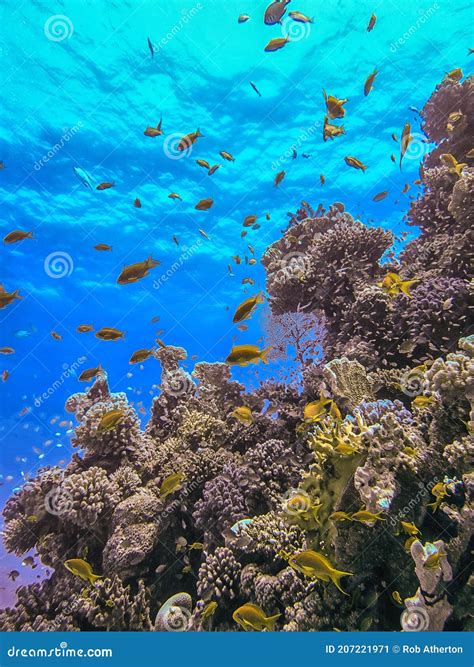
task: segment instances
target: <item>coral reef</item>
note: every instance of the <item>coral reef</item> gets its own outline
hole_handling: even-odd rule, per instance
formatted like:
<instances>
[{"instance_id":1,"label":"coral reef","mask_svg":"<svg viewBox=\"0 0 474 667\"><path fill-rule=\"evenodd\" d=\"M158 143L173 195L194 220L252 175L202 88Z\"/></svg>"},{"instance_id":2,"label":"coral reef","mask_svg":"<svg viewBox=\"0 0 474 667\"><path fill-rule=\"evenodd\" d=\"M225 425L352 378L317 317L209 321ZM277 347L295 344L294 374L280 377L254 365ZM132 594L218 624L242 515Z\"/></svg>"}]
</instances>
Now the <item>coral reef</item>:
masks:
<instances>
[{"instance_id":1,"label":"coral reef","mask_svg":"<svg viewBox=\"0 0 474 667\"><path fill-rule=\"evenodd\" d=\"M470 619L469 571L473 526L474 339L470 334L471 287L467 279L472 220L471 187L474 169L467 167L455 175L438 158L449 151L461 162L470 148L465 133L472 128L473 81L441 83L423 110L425 133L438 145L424 160L421 195L411 205L407 222L420 228L420 236L405 247L398 260L384 256L393 244L393 233L355 220L339 203L326 211L302 205L281 238L269 247L263 257L272 312L270 325L278 354L293 346L298 380L267 379L252 393L232 379L229 365L199 362L190 374L181 367L187 356L183 348L164 346L154 353L161 365L161 393L154 401L150 420L144 430L126 395L110 393L104 372L85 393L73 395L65 406L77 419L72 444L78 449L65 469L45 468L12 495L3 510L5 548L19 556L31 550L52 571L44 581L17 588L17 605L0 611L2 630L106 630L177 631L238 630L231 613L247 601L260 606L267 616L278 615L276 631L466 629ZM317 569L294 567L299 556L308 552L345 578L341 587L332 576L322 581ZM389 271L414 281L412 296L385 288L383 281ZM122 412L115 428L101 429L102 416L112 409ZM447 115L460 109L465 117L447 133ZM241 405L250 408L253 418L244 424L234 416ZM90 568L88 575L73 565L78 559Z\"/></svg>"}]
</instances>

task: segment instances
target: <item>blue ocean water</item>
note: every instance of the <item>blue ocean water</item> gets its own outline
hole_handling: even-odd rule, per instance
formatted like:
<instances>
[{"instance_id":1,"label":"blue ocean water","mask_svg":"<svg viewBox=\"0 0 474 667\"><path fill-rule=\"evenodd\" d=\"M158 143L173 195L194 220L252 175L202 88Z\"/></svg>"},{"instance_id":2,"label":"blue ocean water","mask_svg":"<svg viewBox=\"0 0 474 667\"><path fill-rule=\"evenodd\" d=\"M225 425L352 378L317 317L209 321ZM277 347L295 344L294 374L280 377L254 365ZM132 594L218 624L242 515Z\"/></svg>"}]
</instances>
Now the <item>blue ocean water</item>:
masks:
<instances>
[{"instance_id":1,"label":"blue ocean water","mask_svg":"<svg viewBox=\"0 0 474 667\"><path fill-rule=\"evenodd\" d=\"M1 385L2 399L0 504L39 467L70 460L71 416L64 412L65 399L85 386L76 380L82 369L103 364L113 391L126 391L132 401L143 403L145 423L160 375L159 365L152 357L141 366L127 363L134 350L152 347L157 337L187 350L189 371L196 360L224 361L234 341L255 344L264 333L262 316L253 318L246 332L237 331L230 318L238 302L266 286L262 265L235 264L231 256L251 257L247 244L253 246L257 260L288 224L287 212L295 212L303 199L315 208L338 201L362 221L416 237L417 231L402 222L417 186L402 194L402 188L417 179L420 162L430 147L424 141L417 112L446 73L458 66L468 75L472 4L466 0L450 2L374 0L370 2L293 0L287 9L314 17L314 23L297 23L285 16L281 25L264 26L263 13L268 3L254 0L113 1L18 2L4 0L0 9L2 75L0 196L2 201L2 237L14 229L31 230L35 238L1 247L1 281L8 292L19 288L22 298L1 311L1 346L13 346L15 354L0 359L10 378ZM324 143L322 136L324 113L323 87L329 94L346 99L345 135ZM162 263L138 284L120 285L115 282L123 267L151 256ZM81 324L116 327L127 332L124 340L109 343L75 330ZM399 171L399 145L392 140L410 121L415 140ZM9 555L0 559L0 574L20 568L22 584L37 575ZM203 136L184 155L176 149L180 137L199 128ZM233 370L234 376L251 387L258 382L256 367ZM246 215L257 215L260 227L241 238L242 222ZM286 37L290 40L279 52L263 52L270 39ZM345 165L344 156L355 156L368 166L365 173ZM195 162L198 158L222 166L211 176ZM162 117L163 136L145 137L145 127L156 126ZM364 82L375 69L379 70L371 93L364 97ZM86 188L73 171L77 167L90 176L93 189ZM209 197L215 202L209 211L195 210L196 202ZM112 245L110 253L93 250L98 242ZM378 17L373 31L366 30L372 12ZM286 176L277 189L273 181L280 170ZM95 185L112 181L115 187L98 191ZM389 190L386 200L373 202L375 194ZM219 151L229 151L236 161L222 160ZM248 14L251 19L239 24L239 14ZM183 201L167 197L178 192ZM255 285L241 284L249 276Z\"/></svg>"}]
</instances>

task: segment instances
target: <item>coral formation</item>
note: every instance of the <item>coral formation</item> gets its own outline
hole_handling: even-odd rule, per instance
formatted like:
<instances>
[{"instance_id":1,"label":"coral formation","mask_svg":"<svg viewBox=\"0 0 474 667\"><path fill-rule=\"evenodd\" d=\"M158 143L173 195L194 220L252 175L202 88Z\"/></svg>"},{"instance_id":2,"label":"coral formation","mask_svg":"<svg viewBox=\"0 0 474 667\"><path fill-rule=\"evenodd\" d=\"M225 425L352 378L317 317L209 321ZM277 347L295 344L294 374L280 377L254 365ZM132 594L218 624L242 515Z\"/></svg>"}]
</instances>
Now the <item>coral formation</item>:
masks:
<instances>
[{"instance_id":1,"label":"coral formation","mask_svg":"<svg viewBox=\"0 0 474 667\"><path fill-rule=\"evenodd\" d=\"M162 368L161 393L154 401L150 420L144 431L125 395L110 393L104 372L87 391L69 398L66 407L78 420L72 442L78 450L66 468L43 469L8 500L3 512L5 548L19 556L31 550L52 570L43 582L18 587L16 606L0 611L0 623L3 630L239 630L231 618L234 610L248 602L259 605L267 616L278 615L277 631L332 630L464 629L469 619L468 569L473 523L474 340L469 335L470 284L467 280L472 219L472 167L454 175L438 158L448 151L462 161L470 147L465 134L472 123L472 81L441 84L423 110L425 132L438 146L424 160L421 195L411 205L407 221L421 230L420 236L405 247L398 261L383 258L394 240L391 232L356 221L340 204L315 213L309 205L302 206L281 239L272 244L263 257L276 341L296 348L300 384L267 379L252 393L231 379L230 367L223 363L198 362L190 375L182 367L186 351L169 345L154 352ZM320 579L317 571L295 569L293 557L311 550L323 555L328 566L345 574L343 589ZM416 281L410 296L383 287L388 271ZM120 409L123 418L112 430L99 428L104 413ZM461 108L464 118L447 137L445 117ZM77 558L91 567L90 582L70 567ZM235 419L235 410L244 405L253 412L248 424ZM180 480L165 494L164 481ZM301 325L316 333L306 340ZM307 404L320 406L308 417Z\"/></svg>"}]
</instances>

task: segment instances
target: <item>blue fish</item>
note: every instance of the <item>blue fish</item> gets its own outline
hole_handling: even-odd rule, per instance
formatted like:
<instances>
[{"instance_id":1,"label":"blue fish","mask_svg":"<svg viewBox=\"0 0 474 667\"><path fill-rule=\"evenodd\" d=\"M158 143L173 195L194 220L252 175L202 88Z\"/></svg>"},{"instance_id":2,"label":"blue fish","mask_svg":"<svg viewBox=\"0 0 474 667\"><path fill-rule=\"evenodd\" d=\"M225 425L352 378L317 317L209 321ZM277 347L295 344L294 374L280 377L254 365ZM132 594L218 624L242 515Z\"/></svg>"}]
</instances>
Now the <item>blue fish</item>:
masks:
<instances>
[{"instance_id":1,"label":"blue fish","mask_svg":"<svg viewBox=\"0 0 474 667\"><path fill-rule=\"evenodd\" d=\"M36 332L36 328L32 325L29 329L20 329L16 331L15 331L13 335L17 338L22 339L29 337L31 335Z\"/></svg>"},{"instance_id":2,"label":"blue fish","mask_svg":"<svg viewBox=\"0 0 474 667\"><path fill-rule=\"evenodd\" d=\"M73 170L76 176L81 182L85 187L92 190L93 188L91 177L82 169L78 167L74 167Z\"/></svg>"}]
</instances>

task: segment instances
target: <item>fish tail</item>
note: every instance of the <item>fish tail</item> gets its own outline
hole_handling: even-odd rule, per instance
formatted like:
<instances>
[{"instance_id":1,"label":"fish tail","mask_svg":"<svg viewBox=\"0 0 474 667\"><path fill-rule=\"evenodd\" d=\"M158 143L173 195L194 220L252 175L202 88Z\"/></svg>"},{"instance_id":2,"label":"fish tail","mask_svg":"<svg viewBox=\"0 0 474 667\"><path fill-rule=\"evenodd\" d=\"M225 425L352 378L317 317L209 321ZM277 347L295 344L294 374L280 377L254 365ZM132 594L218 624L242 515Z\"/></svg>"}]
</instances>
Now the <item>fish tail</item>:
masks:
<instances>
[{"instance_id":1,"label":"fish tail","mask_svg":"<svg viewBox=\"0 0 474 667\"><path fill-rule=\"evenodd\" d=\"M353 576L353 573L335 570L331 575L331 579L335 586L345 595L350 595L345 591L343 590L340 584L340 579L344 576Z\"/></svg>"},{"instance_id":2,"label":"fish tail","mask_svg":"<svg viewBox=\"0 0 474 667\"><path fill-rule=\"evenodd\" d=\"M260 357L264 364L269 364L267 356L271 350L273 348L269 347L264 349L263 349L260 354Z\"/></svg>"},{"instance_id":3,"label":"fish tail","mask_svg":"<svg viewBox=\"0 0 474 667\"><path fill-rule=\"evenodd\" d=\"M412 298L412 295L410 289L413 284L417 282L418 281L404 281L400 283L400 291L409 297Z\"/></svg>"},{"instance_id":4,"label":"fish tail","mask_svg":"<svg viewBox=\"0 0 474 667\"><path fill-rule=\"evenodd\" d=\"M18 289L16 290L15 290L13 294L16 298L22 299L25 298L20 295L20 290Z\"/></svg>"},{"instance_id":5,"label":"fish tail","mask_svg":"<svg viewBox=\"0 0 474 667\"><path fill-rule=\"evenodd\" d=\"M270 631L274 631L274 626L278 618L280 618L281 614L279 612L278 614L266 618L264 622L265 627Z\"/></svg>"},{"instance_id":6,"label":"fish tail","mask_svg":"<svg viewBox=\"0 0 474 667\"><path fill-rule=\"evenodd\" d=\"M202 135L202 134L199 127L198 127L195 134L196 134L197 137L202 137L205 135Z\"/></svg>"},{"instance_id":7,"label":"fish tail","mask_svg":"<svg viewBox=\"0 0 474 667\"><path fill-rule=\"evenodd\" d=\"M91 573L88 578L89 581L92 586L97 580L102 578L102 575L97 575L93 573Z\"/></svg>"}]
</instances>

